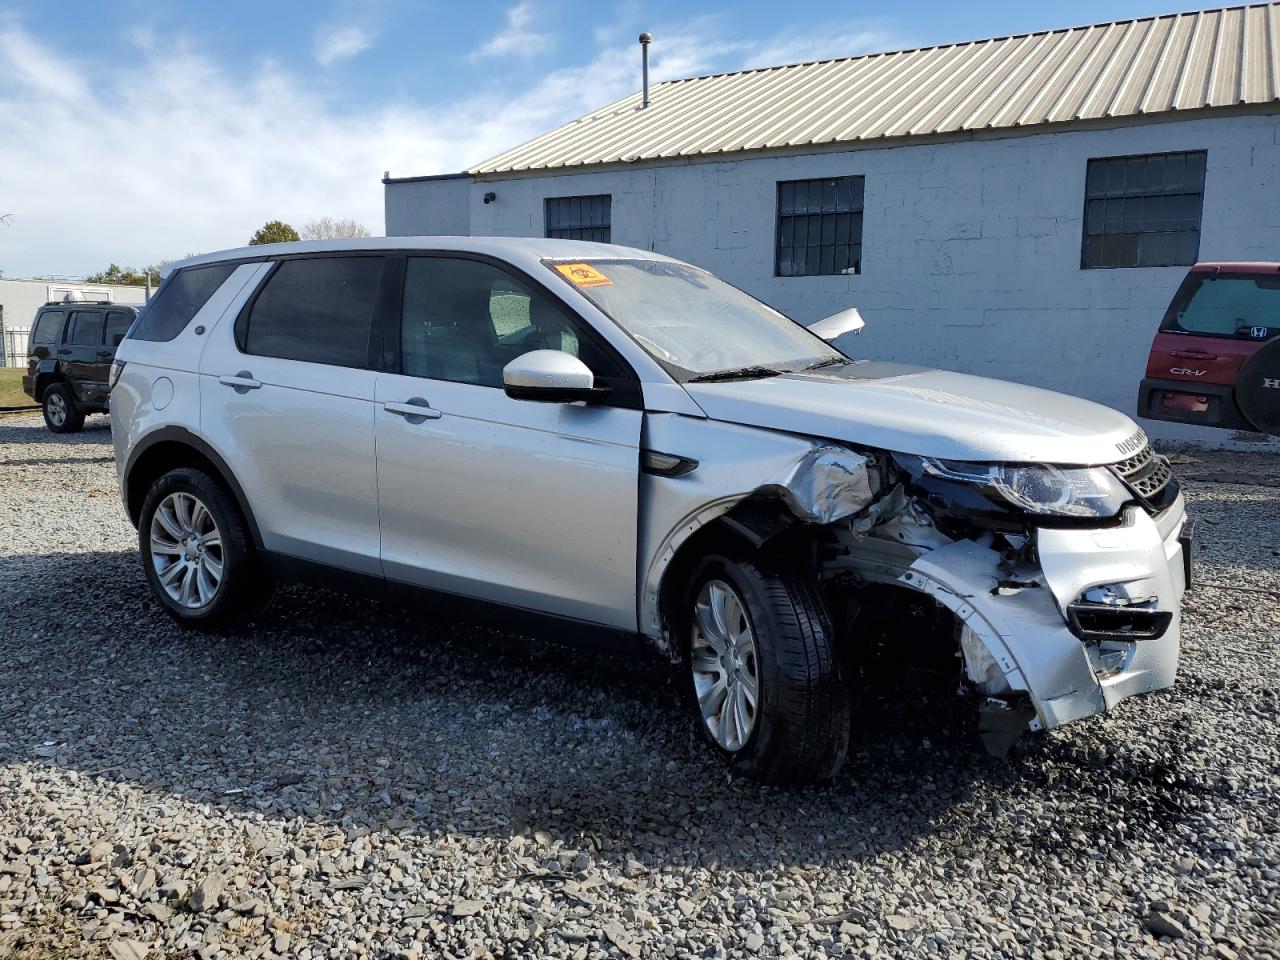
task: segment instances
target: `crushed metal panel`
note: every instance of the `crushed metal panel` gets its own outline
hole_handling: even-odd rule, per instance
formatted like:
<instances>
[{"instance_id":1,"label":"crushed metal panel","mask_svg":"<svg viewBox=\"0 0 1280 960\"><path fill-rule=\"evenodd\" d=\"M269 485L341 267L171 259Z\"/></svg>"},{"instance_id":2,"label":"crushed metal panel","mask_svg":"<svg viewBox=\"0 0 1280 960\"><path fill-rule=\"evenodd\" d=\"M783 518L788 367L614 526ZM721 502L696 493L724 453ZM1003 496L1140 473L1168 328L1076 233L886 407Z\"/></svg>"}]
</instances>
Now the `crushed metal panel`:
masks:
<instances>
[{"instance_id":1,"label":"crushed metal panel","mask_svg":"<svg viewBox=\"0 0 1280 960\"><path fill-rule=\"evenodd\" d=\"M645 414L642 446L699 461L698 469L682 477L640 476L640 548L637 567L640 632L665 650L659 606L661 578L677 551L693 534L752 495L773 494L784 501L800 521L823 524L850 516L865 507L874 496L869 458L850 450L801 436L713 420L650 412Z\"/></svg>"},{"instance_id":2,"label":"crushed metal panel","mask_svg":"<svg viewBox=\"0 0 1280 960\"><path fill-rule=\"evenodd\" d=\"M816 446L804 455L787 477L781 483L765 485L762 489L775 490L797 517L808 522L824 525L852 516L865 508L872 500L874 495L868 458L848 450L827 446Z\"/></svg>"}]
</instances>

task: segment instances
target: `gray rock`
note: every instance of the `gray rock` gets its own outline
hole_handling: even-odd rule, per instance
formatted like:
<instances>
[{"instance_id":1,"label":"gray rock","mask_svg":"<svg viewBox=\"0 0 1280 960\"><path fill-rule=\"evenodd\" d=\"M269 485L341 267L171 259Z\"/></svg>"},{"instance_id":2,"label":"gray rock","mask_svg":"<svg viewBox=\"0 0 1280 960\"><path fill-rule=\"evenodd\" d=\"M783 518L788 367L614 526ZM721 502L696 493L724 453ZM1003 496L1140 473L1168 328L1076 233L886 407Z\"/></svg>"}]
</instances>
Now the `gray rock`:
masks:
<instances>
[{"instance_id":1,"label":"gray rock","mask_svg":"<svg viewBox=\"0 0 1280 960\"><path fill-rule=\"evenodd\" d=\"M193 911L198 913L215 911L221 902L227 878L225 874L220 871L215 871L207 876L190 894L189 903Z\"/></svg>"},{"instance_id":2,"label":"gray rock","mask_svg":"<svg viewBox=\"0 0 1280 960\"><path fill-rule=\"evenodd\" d=\"M1148 930L1158 936L1174 938L1182 938L1186 936L1187 932L1183 924L1174 919L1170 914L1160 910L1152 910L1144 919L1144 924Z\"/></svg>"},{"instance_id":3,"label":"gray rock","mask_svg":"<svg viewBox=\"0 0 1280 960\"><path fill-rule=\"evenodd\" d=\"M149 952L149 948L141 942L131 939L114 940L108 944L108 951L113 960L145 960Z\"/></svg>"}]
</instances>

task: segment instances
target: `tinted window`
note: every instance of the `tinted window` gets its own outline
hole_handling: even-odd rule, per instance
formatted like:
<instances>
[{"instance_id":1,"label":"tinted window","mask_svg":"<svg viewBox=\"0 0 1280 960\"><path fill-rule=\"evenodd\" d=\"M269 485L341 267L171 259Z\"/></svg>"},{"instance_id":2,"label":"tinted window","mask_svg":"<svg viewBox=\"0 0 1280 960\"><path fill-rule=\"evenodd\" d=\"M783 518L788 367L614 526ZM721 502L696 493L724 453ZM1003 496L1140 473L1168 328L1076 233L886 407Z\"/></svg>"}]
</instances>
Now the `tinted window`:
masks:
<instances>
[{"instance_id":1,"label":"tinted window","mask_svg":"<svg viewBox=\"0 0 1280 960\"><path fill-rule=\"evenodd\" d=\"M779 182L775 269L775 276L843 275L860 273L862 236L864 178L860 176Z\"/></svg>"},{"instance_id":2,"label":"tinted window","mask_svg":"<svg viewBox=\"0 0 1280 960\"><path fill-rule=\"evenodd\" d=\"M101 343L102 315L101 311L86 311L72 310L70 328L67 338L68 343L76 345L97 345Z\"/></svg>"},{"instance_id":3,"label":"tinted window","mask_svg":"<svg viewBox=\"0 0 1280 960\"><path fill-rule=\"evenodd\" d=\"M611 195L606 195L549 198L545 200L544 214L546 237L611 243Z\"/></svg>"},{"instance_id":4,"label":"tinted window","mask_svg":"<svg viewBox=\"0 0 1280 960\"><path fill-rule=\"evenodd\" d=\"M177 336L235 269L233 264L218 264L213 266L184 268L168 278L142 312L132 339L165 342Z\"/></svg>"},{"instance_id":5,"label":"tinted window","mask_svg":"<svg viewBox=\"0 0 1280 960\"><path fill-rule=\"evenodd\" d=\"M1207 152L1193 152L1094 159L1088 162L1086 180L1085 223L1082 268L1097 268L1188 265L1197 260Z\"/></svg>"},{"instance_id":6,"label":"tinted window","mask_svg":"<svg viewBox=\"0 0 1280 960\"><path fill-rule=\"evenodd\" d=\"M243 330L243 348L247 353L349 367L367 366L377 289L383 265L382 257L331 257L281 262L252 306Z\"/></svg>"},{"instance_id":7,"label":"tinted window","mask_svg":"<svg viewBox=\"0 0 1280 960\"><path fill-rule=\"evenodd\" d=\"M402 371L408 375L501 388L503 367L521 354L537 349L557 349L579 358L601 378L619 376L619 368L552 299L491 264L471 260L411 257L407 260L402 317Z\"/></svg>"},{"instance_id":8,"label":"tinted window","mask_svg":"<svg viewBox=\"0 0 1280 960\"><path fill-rule=\"evenodd\" d=\"M134 315L127 311L109 311L107 315L104 342L109 347L116 347L124 337L133 321Z\"/></svg>"},{"instance_id":9,"label":"tinted window","mask_svg":"<svg viewBox=\"0 0 1280 960\"><path fill-rule=\"evenodd\" d=\"M1243 275L1192 273L1178 291L1163 324L1163 328L1204 335L1242 339L1265 340L1280 334L1280 275Z\"/></svg>"},{"instance_id":10,"label":"tinted window","mask_svg":"<svg viewBox=\"0 0 1280 960\"><path fill-rule=\"evenodd\" d=\"M31 336L31 344L55 344L61 339L62 328L65 315L63 311L46 311L40 315Z\"/></svg>"}]
</instances>

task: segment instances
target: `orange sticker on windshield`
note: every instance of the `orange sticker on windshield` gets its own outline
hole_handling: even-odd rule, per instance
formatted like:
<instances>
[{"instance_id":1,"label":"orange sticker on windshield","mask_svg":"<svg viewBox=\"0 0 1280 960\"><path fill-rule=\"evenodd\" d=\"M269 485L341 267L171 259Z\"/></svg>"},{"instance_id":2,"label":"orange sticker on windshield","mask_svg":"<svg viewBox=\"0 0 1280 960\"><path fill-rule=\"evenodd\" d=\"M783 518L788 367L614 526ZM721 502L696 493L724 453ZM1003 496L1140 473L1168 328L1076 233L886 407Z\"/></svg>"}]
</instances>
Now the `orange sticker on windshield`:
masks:
<instances>
[{"instance_id":1,"label":"orange sticker on windshield","mask_svg":"<svg viewBox=\"0 0 1280 960\"><path fill-rule=\"evenodd\" d=\"M554 268L576 285L592 287L597 286L612 285L613 281L608 278L594 268L584 263L571 263L569 264L556 264Z\"/></svg>"}]
</instances>

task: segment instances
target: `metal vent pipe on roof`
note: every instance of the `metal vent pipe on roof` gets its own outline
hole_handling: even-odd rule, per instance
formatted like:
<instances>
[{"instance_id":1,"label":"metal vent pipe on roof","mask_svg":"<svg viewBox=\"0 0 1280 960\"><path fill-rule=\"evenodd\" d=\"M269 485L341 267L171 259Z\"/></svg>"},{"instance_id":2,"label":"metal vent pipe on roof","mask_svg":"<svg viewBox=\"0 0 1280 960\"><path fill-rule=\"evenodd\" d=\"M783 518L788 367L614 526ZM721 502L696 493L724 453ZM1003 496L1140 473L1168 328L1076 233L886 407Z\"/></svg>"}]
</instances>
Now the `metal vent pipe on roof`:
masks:
<instances>
[{"instance_id":1,"label":"metal vent pipe on roof","mask_svg":"<svg viewBox=\"0 0 1280 960\"><path fill-rule=\"evenodd\" d=\"M650 106L649 77L649 60L648 49L653 37L650 33L646 32L639 35L639 40L642 50L642 109Z\"/></svg>"}]
</instances>

